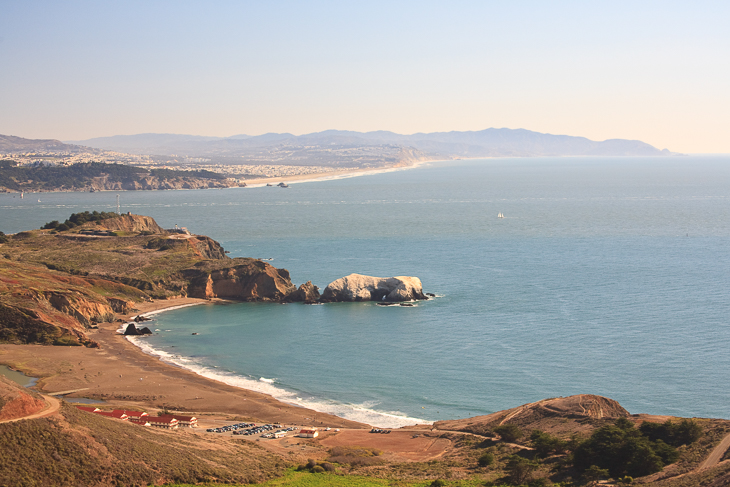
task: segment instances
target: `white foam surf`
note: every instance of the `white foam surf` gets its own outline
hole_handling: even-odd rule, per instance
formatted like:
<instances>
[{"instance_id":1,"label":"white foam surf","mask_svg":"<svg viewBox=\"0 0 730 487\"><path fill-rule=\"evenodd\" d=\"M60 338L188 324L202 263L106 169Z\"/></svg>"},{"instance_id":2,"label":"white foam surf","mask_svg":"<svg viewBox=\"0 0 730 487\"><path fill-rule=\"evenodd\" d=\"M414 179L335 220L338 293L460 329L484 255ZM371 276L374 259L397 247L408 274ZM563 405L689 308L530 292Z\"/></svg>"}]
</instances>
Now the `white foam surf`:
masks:
<instances>
[{"instance_id":1,"label":"white foam surf","mask_svg":"<svg viewBox=\"0 0 730 487\"><path fill-rule=\"evenodd\" d=\"M256 378L221 370L214 366L205 365L197 359L172 353L152 347L147 341L135 336L126 336L127 340L138 347L146 354L157 357L163 362L184 368L204 377L224 383L235 387L267 394L282 402L307 408L319 412L331 414L336 416L382 428L395 428L417 424L430 424L431 421L420 418L410 417L398 411L381 411L373 408L378 405L373 403L363 404L348 404L290 391L275 385L276 379ZM316 415L313 416L312 421L316 423Z\"/></svg>"}]
</instances>

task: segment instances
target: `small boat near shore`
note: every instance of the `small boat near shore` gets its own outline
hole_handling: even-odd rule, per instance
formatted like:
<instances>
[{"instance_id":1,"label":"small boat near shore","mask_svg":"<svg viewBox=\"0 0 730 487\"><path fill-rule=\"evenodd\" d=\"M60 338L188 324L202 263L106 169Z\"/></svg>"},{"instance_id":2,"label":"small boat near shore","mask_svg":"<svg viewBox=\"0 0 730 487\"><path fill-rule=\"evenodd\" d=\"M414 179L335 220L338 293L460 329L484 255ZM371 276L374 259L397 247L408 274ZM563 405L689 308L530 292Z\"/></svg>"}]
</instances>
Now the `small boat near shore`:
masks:
<instances>
[{"instance_id":1,"label":"small boat near shore","mask_svg":"<svg viewBox=\"0 0 730 487\"><path fill-rule=\"evenodd\" d=\"M499 212L497 218L501 219L505 218L504 217L503 213L500 212L500 214Z\"/></svg>"}]
</instances>

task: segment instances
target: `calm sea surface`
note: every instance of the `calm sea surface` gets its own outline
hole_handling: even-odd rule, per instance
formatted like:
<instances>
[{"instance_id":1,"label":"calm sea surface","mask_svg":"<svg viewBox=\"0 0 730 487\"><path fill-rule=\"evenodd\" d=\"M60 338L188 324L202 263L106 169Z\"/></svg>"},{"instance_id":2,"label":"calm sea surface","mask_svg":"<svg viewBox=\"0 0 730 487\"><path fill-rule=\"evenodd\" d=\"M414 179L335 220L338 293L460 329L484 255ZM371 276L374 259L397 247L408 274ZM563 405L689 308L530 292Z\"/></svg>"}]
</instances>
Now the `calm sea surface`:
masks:
<instances>
[{"instance_id":1,"label":"calm sea surface","mask_svg":"<svg viewBox=\"0 0 730 487\"><path fill-rule=\"evenodd\" d=\"M158 314L158 335L137 341L151 353L229 383L268 392L281 399L377 425L390 426L483 414L549 397L591 392L616 399L631 412L730 418L730 157L688 157L668 158L548 158L476 160L433 163L416 169L338 180L293 184L287 189L266 187L223 190L120 193L122 211L153 216L164 228L179 225L219 240L232 255L273 259L272 264L289 270L296 285L309 280L322 288L335 279L354 272L378 276L413 275L439 297L410 308L354 303L311 306L267 304L203 305ZM10 233L66 218L74 211L115 209L115 192L33 194L21 199L0 194L0 230Z\"/></svg>"}]
</instances>

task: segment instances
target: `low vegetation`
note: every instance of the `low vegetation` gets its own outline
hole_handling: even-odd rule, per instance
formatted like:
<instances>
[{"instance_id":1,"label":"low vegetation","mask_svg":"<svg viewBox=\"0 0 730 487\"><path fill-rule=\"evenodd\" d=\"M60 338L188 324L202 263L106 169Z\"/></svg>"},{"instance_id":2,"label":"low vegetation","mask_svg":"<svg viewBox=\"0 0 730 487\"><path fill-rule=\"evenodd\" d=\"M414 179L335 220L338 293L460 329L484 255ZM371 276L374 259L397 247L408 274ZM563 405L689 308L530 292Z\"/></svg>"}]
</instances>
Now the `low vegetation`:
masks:
<instances>
[{"instance_id":1,"label":"low vegetation","mask_svg":"<svg viewBox=\"0 0 730 487\"><path fill-rule=\"evenodd\" d=\"M45 224L41 229L47 229L59 231L66 231L89 222L96 222L117 217L118 215L113 212L100 212L96 211L91 212L87 211L79 213L74 213L62 223L58 223L57 219Z\"/></svg>"},{"instance_id":2,"label":"low vegetation","mask_svg":"<svg viewBox=\"0 0 730 487\"><path fill-rule=\"evenodd\" d=\"M152 484L217 482L246 484L263 481L283 474L285 466L280 458L248 442L232 442L225 445L176 431L171 432L155 430L104 418L64 405L61 411L65 421L47 418L0 424L0 457L4 460L0 471L0 485L23 487L54 485L95 486L146 486Z\"/></svg>"}]
</instances>

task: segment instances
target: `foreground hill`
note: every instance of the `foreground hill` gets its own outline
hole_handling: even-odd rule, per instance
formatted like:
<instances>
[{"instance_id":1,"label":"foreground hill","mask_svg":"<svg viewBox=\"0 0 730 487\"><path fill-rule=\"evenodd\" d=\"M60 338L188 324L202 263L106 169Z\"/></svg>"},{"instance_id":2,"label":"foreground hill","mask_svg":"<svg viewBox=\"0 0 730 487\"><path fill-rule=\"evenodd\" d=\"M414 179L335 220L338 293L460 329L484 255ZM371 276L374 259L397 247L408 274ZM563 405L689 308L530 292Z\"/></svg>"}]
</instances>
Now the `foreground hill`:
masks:
<instances>
[{"instance_id":1,"label":"foreground hill","mask_svg":"<svg viewBox=\"0 0 730 487\"><path fill-rule=\"evenodd\" d=\"M44 229L18 233L0 245L0 342L95 345L84 332L100 323L113 321L118 313L128 313L138 302L175 297L223 298L244 301L283 301L297 291L286 270L278 269L257 259L228 257L220 245L209 237L164 230L152 219L144 216L86 212L72 215L65 223L49 222Z\"/></svg>"}]
</instances>

